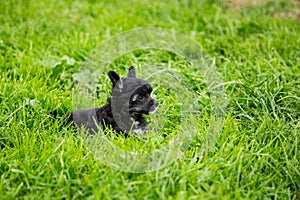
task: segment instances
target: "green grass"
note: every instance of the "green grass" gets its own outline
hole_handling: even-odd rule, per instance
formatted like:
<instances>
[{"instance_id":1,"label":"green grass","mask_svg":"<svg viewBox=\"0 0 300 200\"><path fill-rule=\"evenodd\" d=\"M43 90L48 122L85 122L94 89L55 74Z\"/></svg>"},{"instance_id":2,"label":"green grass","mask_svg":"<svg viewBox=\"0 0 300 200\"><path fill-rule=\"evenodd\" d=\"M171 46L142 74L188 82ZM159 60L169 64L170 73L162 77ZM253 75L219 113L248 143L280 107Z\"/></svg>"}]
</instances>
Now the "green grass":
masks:
<instances>
[{"instance_id":1,"label":"green grass","mask_svg":"<svg viewBox=\"0 0 300 200\"><path fill-rule=\"evenodd\" d=\"M74 1L2 1L0 7L0 148L0 199L147 199L300 199L300 191L300 32L299 17L292 15L287 17L283 14L300 7L293 1L267 1L255 6L246 6L235 10L225 1L175 1L171 3L167 1L159 1L151 2L130 0L126 1ZM217 67L222 75L228 100L227 113L222 132L211 150L203 155L201 148L210 121L211 105L201 73L189 67L189 63L167 52L151 50L131 53L116 60L110 67L124 76L127 67L133 64L138 66L137 74L141 73L143 64L150 62L159 63L164 67L171 65L173 69L178 70L191 86L199 106L197 122L193 124L199 134L181 157L170 165L150 173L131 173L119 171L96 160L77 133L72 130L60 129L58 120L51 120L49 113L57 108L62 116L72 110L74 92L73 88L76 74L92 51L104 40L118 33L139 27L161 27L177 30L198 42L216 61ZM156 137L146 139L132 138L127 139L110 137L111 141L128 150L146 151L169 142L176 131L181 119L175 95L157 83L152 83L154 87L154 95L165 110L166 124ZM94 101L102 105L109 95L110 83L105 73L99 75L99 83Z\"/></svg>"}]
</instances>

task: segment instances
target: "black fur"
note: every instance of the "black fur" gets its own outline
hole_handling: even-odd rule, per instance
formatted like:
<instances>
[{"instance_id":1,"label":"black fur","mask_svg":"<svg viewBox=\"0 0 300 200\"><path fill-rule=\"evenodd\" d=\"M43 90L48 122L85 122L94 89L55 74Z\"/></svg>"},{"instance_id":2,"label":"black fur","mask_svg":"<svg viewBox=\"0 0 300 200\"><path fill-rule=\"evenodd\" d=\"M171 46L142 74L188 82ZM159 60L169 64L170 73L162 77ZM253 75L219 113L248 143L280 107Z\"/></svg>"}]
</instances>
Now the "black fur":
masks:
<instances>
[{"instance_id":1,"label":"black fur","mask_svg":"<svg viewBox=\"0 0 300 200\"><path fill-rule=\"evenodd\" d=\"M126 78L120 78L117 72L111 71L107 74L112 82L112 95L107 104L100 108L83 109L74 111L67 116L67 123L73 122L78 127L84 126L88 130L89 134L94 134L98 132L98 126L104 127L110 127L118 133L123 133L127 136L131 129L134 134L140 135L148 129L145 118L142 116L145 114L152 114L158 106L157 102L151 98L152 87L149 83L141 79L136 78L135 67L130 67Z\"/></svg>"}]
</instances>

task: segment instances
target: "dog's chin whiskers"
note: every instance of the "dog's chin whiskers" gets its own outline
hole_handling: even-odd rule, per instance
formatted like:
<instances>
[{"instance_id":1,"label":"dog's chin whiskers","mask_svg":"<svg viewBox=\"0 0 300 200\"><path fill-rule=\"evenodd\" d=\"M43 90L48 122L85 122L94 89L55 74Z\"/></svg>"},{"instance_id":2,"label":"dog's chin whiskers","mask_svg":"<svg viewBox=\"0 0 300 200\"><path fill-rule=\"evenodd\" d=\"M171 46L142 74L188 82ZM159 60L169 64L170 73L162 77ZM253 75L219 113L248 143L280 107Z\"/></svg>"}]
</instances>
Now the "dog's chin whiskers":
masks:
<instances>
[{"instance_id":1,"label":"dog's chin whiskers","mask_svg":"<svg viewBox=\"0 0 300 200\"><path fill-rule=\"evenodd\" d=\"M158 106L156 106L153 111L149 111L149 115L154 114L157 110Z\"/></svg>"}]
</instances>

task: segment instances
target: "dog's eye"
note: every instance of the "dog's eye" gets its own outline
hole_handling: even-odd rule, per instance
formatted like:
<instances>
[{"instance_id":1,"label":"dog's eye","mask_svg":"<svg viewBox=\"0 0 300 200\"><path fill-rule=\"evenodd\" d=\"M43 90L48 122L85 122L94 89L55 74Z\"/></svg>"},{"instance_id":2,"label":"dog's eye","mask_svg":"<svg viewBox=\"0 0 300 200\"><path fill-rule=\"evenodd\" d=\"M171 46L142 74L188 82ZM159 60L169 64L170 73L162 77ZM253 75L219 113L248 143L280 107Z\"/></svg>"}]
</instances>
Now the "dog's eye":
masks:
<instances>
[{"instance_id":1,"label":"dog's eye","mask_svg":"<svg viewBox=\"0 0 300 200\"><path fill-rule=\"evenodd\" d=\"M145 98L144 97L143 95L139 95L138 98L139 101L141 101Z\"/></svg>"}]
</instances>

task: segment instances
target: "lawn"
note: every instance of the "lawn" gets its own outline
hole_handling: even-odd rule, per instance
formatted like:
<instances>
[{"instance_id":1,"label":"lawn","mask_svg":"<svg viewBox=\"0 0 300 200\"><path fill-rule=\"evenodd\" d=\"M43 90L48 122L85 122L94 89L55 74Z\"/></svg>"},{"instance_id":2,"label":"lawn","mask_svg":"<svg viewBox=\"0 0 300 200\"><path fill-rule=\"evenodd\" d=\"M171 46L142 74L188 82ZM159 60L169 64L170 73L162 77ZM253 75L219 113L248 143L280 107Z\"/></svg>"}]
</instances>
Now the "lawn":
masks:
<instances>
[{"instance_id":1,"label":"lawn","mask_svg":"<svg viewBox=\"0 0 300 200\"><path fill-rule=\"evenodd\" d=\"M0 176L0 199L300 199L300 5L298 1L281 0L239 1L234 0L172 1L116 1L3 1L0 6ZM114 70L121 75L125 75L128 67L132 65L137 66L137 76L156 75L155 79L149 81L154 87L153 95L160 105L157 115L148 119L151 126L159 122L154 133L145 138L116 136L108 130L107 139L122 150L142 153L170 145L172 139L189 131L195 132L193 139L185 146L179 157L161 168L138 173L113 167L97 158L82 135L72 128L62 127L60 123L65 114L72 110L77 102L78 92L75 86L89 64L94 52L108 39L123 32L148 27L159 27L175 31L200 44L215 64L215 71L218 75L226 105L221 115L222 123L214 122L214 97L206 80L211 80L218 76L204 77L202 68L194 65L187 59L173 52L160 49L136 49L117 58L105 67L96 62L90 77L93 92L79 96L85 99L81 106L89 101L91 105L103 106L110 94L111 84L107 76L108 70ZM173 71L166 77L155 71L156 67ZM221 132L210 136L210 126L215 123ZM50 113L54 110L58 110L58 118L54 120ZM190 86L186 91L177 88L186 84ZM181 112L185 105L191 112ZM112 50L118 48L117 42ZM94 138L88 138L91 143Z\"/></svg>"}]
</instances>

